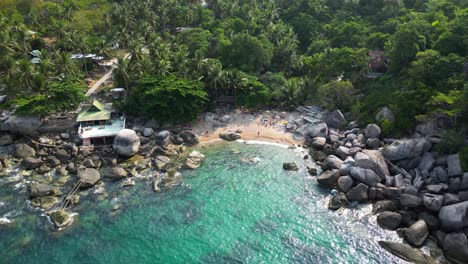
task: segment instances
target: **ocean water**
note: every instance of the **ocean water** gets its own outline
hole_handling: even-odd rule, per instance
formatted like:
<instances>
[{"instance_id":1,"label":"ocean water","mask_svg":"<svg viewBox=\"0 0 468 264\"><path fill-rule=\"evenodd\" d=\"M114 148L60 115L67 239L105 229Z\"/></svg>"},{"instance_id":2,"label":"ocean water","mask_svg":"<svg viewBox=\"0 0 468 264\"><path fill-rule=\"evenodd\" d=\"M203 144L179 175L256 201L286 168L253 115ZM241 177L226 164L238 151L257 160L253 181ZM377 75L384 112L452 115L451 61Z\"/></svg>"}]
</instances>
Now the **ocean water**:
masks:
<instances>
[{"instance_id":1,"label":"ocean water","mask_svg":"<svg viewBox=\"0 0 468 264\"><path fill-rule=\"evenodd\" d=\"M179 186L156 193L152 191L151 180L143 177L136 180L136 186L126 189L119 188L118 183L105 182L105 194L92 188L82 195L81 203L72 210L78 214L74 225L62 231L55 231L41 211L30 207L26 202L27 192L24 188L4 177L0 179L0 216L12 220L12 224L0 226L0 263L232 263L404 263L384 250L377 245L378 240L399 240L395 233L382 230L376 225L375 216L371 215L369 205L333 212L327 209L329 192L318 187L314 177L308 176L302 152L269 145L236 143L222 143L198 149L207 156L205 164L197 170L183 172L184 182ZM300 166L299 172L287 172L282 169L282 162L296 161Z\"/></svg>"}]
</instances>

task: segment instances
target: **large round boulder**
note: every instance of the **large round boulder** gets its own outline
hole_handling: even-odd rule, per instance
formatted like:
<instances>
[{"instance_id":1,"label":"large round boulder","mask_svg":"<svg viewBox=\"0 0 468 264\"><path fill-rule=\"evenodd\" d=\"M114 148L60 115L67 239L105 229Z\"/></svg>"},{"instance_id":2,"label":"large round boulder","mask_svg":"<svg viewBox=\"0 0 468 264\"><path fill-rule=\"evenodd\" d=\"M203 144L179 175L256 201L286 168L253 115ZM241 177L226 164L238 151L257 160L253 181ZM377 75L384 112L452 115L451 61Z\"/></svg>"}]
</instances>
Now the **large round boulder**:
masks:
<instances>
[{"instance_id":1,"label":"large round boulder","mask_svg":"<svg viewBox=\"0 0 468 264\"><path fill-rule=\"evenodd\" d=\"M405 230L405 239L412 245L418 247L422 246L429 234L427 226L424 220L418 220L418 221Z\"/></svg>"},{"instance_id":2,"label":"large round boulder","mask_svg":"<svg viewBox=\"0 0 468 264\"><path fill-rule=\"evenodd\" d=\"M384 211L377 216L377 222L379 226L385 229L392 230L394 230L398 228L401 223L402 219L401 215L395 212L388 211Z\"/></svg>"},{"instance_id":3,"label":"large round boulder","mask_svg":"<svg viewBox=\"0 0 468 264\"><path fill-rule=\"evenodd\" d=\"M440 209L438 217L442 227L446 231L455 231L463 229L468 227L468 201L445 206Z\"/></svg>"},{"instance_id":4,"label":"large round boulder","mask_svg":"<svg viewBox=\"0 0 468 264\"><path fill-rule=\"evenodd\" d=\"M78 177L81 181L82 183L81 188L86 188L91 187L97 184L100 180L100 174L98 170L91 168L85 168L87 169L82 169L78 170Z\"/></svg>"},{"instance_id":5,"label":"large round boulder","mask_svg":"<svg viewBox=\"0 0 468 264\"><path fill-rule=\"evenodd\" d=\"M34 149L28 145L26 144L17 144L14 146L13 155L14 157L19 158L34 157L36 153Z\"/></svg>"},{"instance_id":6,"label":"large round boulder","mask_svg":"<svg viewBox=\"0 0 468 264\"><path fill-rule=\"evenodd\" d=\"M366 139L367 138L379 138L381 133L381 130L379 126L375 124L370 124L366 127L365 132Z\"/></svg>"},{"instance_id":7,"label":"large round boulder","mask_svg":"<svg viewBox=\"0 0 468 264\"><path fill-rule=\"evenodd\" d=\"M114 144L113 147L115 152L120 155L123 156L129 157L135 155L138 151L140 147L140 140L135 131L128 129L122 129L117 135L114 140Z\"/></svg>"},{"instance_id":8,"label":"large round boulder","mask_svg":"<svg viewBox=\"0 0 468 264\"><path fill-rule=\"evenodd\" d=\"M184 130L178 135L183 139L183 143L187 144L188 145L195 145L199 143L199 140L197 135L191 131L189 130Z\"/></svg>"}]
</instances>

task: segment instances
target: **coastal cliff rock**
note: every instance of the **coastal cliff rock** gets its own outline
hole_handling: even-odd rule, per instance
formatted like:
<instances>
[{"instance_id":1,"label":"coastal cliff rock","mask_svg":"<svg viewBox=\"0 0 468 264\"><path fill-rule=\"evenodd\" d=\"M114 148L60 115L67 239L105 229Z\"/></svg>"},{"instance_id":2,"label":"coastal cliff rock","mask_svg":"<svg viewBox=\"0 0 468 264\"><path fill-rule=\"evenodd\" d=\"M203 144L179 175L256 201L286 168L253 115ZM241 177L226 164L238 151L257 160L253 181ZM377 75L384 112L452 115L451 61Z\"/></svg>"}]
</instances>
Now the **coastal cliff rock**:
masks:
<instances>
[{"instance_id":1,"label":"coastal cliff rock","mask_svg":"<svg viewBox=\"0 0 468 264\"><path fill-rule=\"evenodd\" d=\"M417 138L413 139L399 140L394 141L391 145L387 146L382 149L382 153L385 158L391 161L401 160L403 159L412 158L420 156L426 152L430 149L432 145L427 139L423 138Z\"/></svg>"},{"instance_id":2,"label":"coastal cliff rock","mask_svg":"<svg viewBox=\"0 0 468 264\"><path fill-rule=\"evenodd\" d=\"M115 152L120 155L123 156L129 157L135 155L138 151L140 147L140 140L135 131L128 129L122 129L117 135L114 140L114 144L113 147Z\"/></svg>"},{"instance_id":3,"label":"coastal cliff rock","mask_svg":"<svg viewBox=\"0 0 468 264\"><path fill-rule=\"evenodd\" d=\"M18 134L25 135L30 135L37 131L43 124L42 120L38 117L28 117L16 116L12 116L5 120L4 122L0 123L0 129L3 131L7 131Z\"/></svg>"}]
</instances>

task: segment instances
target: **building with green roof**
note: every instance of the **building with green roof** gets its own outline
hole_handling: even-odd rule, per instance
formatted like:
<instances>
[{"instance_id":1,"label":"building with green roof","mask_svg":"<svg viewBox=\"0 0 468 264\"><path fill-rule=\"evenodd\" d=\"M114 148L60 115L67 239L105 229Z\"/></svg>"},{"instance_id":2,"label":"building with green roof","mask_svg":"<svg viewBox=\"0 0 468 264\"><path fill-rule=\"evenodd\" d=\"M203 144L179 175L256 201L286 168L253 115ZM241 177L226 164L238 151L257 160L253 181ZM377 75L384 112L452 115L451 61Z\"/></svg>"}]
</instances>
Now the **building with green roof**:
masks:
<instances>
[{"instance_id":1,"label":"building with green roof","mask_svg":"<svg viewBox=\"0 0 468 264\"><path fill-rule=\"evenodd\" d=\"M115 111L111 103L107 104L104 104L95 99L92 104L84 107L78 114L77 120L80 124L79 129L79 136L83 141L83 145L90 145L99 142L112 142L108 139L115 137L119 131L125 128L125 116Z\"/></svg>"}]
</instances>

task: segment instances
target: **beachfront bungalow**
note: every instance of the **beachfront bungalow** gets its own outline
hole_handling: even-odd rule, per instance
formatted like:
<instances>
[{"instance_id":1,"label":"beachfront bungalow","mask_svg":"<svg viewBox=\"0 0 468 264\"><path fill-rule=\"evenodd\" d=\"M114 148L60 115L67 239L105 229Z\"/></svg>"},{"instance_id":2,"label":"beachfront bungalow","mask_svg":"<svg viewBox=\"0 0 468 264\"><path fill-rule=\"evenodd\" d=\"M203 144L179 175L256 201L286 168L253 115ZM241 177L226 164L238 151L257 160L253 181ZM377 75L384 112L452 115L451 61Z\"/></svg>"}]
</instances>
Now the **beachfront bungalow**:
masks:
<instances>
[{"instance_id":1,"label":"beachfront bungalow","mask_svg":"<svg viewBox=\"0 0 468 264\"><path fill-rule=\"evenodd\" d=\"M79 124L78 133L83 142L84 147L94 144L101 144L112 143L112 141L119 131L125 128L125 118L123 114L117 112L113 109L112 104L103 104L95 99L92 104L84 107L78 115L77 121Z\"/></svg>"}]
</instances>

